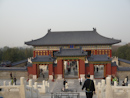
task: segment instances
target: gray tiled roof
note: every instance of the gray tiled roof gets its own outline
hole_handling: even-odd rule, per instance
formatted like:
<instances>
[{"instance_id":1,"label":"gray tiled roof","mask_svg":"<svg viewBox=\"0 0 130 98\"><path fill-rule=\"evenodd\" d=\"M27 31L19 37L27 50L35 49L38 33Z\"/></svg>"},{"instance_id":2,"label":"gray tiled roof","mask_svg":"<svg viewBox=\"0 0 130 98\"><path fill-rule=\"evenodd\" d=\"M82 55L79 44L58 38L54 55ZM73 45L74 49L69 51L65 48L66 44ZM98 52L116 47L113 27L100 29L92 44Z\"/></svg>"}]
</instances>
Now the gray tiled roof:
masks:
<instances>
[{"instance_id":1,"label":"gray tiled roof","mask_svg":"<svg viewBox=\"0 0 130 98\"><path fill-rule=\"evenodd\" d=\"M5 61L0 63L2 64L0 65L10 65L11 63L11 61Z\"/></svg>"},{"instance_id":2,"label":"gray tiled roof","mask_svg":"<svg viewBox=\"0 0 130 98\"><path fill-rule=\"evenodd\" d=\"M43 37L38 39L26 42L25 43L25 44L34 46L49 45L90 45L101 44L99 45L105 44L112 45L110 44L115 44L121 42L121 40L117 40L112 38L108 38L101 35L97 33L95 29L92 31L68 31L56 32L52 32L49 30L47 34Z\"/></svg>"},{"instance_id":3,"label":"gray tiled roof","mask_svg":"<svg viewBox=\"0 0 130 98\"><path fill-rule=\"evenodd\" d=\"M118 67L117 70L120 71L130 71L130 67Z\"/></svg>"},{"instance_id":4,"label":"gray tiled roof","mask_svg":"<svg viewBox=\"0 0 130 98\"><path fill-rule=\"evenodd\" d=\"M14 71L12 70L19 71L27 71L27 67L0 67L0 70L5 71L3 70L7 70L12 71L10 70Z\"/></svg>"},{"instance_id":5,"label":"gray tiled roof","mask_svg":"<svg viewBox=\"0 0 130 98\"><path fill-rule=\"evenodd\" d=\"M119 58L118 57L118 61L120 61L130 64L130 61L128 60L123 59Z\"/></svg>"},{"instance_id":6,"label":"gray tiled roof","mask_svg":"<svg viewBox=\"0 0 130 98\"><path fill-rule=\"evenodd\" d=\"M23 63L26 63L27 61L27 59L24 60L23 60L16 62L12 63L12 67L13 66Z\"/></svg>"},{"instance_id":7,"label":"gray tiled roof","mask_svg":"<svg viewBox=\"0 0 130 98\"><path fill-rule=\"evenodd\" d=\"M111 61L111 58L106 55L91 55L88 59L88 61Z\"/></svg>"},{"instance_id":8,"label":"gray tiled roof","mask_svg":"<svg viewBox=\"0 0 130 98\"><path fill-rule=\"evenodd\" d=\"M42 56L36 56L33 60L32 58L32 62L53 62L54 61L53 58L49 55L44 55Z\"/></svg>"},{"instance_id":9,"label":"gray tiled roof","mask_svg":"<svg viewBox=\"0 0 130 98\"><path fill-rule=\"evenodd\" d=\"M60 51L54 53L54 56L87 56L87 52L84 52L82 49L82 48L75 49L77 48L64 49L60 48Z\"/></svg>"}]
</instances>

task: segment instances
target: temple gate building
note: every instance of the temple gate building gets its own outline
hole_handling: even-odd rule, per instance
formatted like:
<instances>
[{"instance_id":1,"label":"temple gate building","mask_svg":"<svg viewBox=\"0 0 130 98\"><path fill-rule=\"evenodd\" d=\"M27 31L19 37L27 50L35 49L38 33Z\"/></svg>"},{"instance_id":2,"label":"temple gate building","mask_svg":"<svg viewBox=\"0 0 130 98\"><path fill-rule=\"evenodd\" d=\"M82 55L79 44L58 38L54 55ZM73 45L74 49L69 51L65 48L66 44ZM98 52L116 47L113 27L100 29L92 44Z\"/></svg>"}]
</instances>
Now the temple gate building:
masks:
<instances>
[{"instance_id":1,"label":"temple gate building","mask_svg":"<svg viewBox=\"0 0 130 98\"><path fill-rule=\"evenodd\" d=\"M46 74L47 74L49 79L58 78L58 79L63 78L77 78L82 77L83 79L86 74L90 74L92 78L96 78L95 73L100 69L102 69L102 78L107 76L111 76L112 74L116 74L117 70L117 66L115 62L112 62L112 45L121 42L121 40L110 38L105 37L97 33L96 29L94 27L92 31L70 31L54 32L50 29L47 34L43 37L38 39L26 42L25 43L25 44L30 45L34 47L33 55L33 59L31 59L31 63L30 64L27 68L28 69L28 73L33 75L34 78L38 78L40 75L41 68L45 75Z\"/></svg>"}]
</instances>

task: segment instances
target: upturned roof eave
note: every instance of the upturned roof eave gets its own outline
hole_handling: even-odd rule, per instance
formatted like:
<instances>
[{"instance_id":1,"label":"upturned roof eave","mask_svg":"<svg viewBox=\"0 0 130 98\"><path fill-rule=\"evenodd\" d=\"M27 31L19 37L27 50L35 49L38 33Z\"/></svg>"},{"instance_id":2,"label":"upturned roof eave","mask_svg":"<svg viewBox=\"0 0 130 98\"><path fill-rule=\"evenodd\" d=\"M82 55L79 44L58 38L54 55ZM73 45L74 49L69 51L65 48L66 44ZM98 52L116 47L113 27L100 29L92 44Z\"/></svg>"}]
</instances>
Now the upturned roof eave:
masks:
<instances>
[{"instance_id":1,"label":"upturned roof eave","mask_svg":"<svg viewBox=\"0 0 130 98\"><path fill-rule=\"evenodd\" d=\"M27 42L25 42L26 45L37 46L57 46L62 45L60 46L69 45L110 45L117 44L121 42L121 40L117 41L119 42L107 43L93 43L87 44L89 43L85 44L87 43L77 44L73 43L63 44L31 44Z\"/></svg>"}]
</instances>

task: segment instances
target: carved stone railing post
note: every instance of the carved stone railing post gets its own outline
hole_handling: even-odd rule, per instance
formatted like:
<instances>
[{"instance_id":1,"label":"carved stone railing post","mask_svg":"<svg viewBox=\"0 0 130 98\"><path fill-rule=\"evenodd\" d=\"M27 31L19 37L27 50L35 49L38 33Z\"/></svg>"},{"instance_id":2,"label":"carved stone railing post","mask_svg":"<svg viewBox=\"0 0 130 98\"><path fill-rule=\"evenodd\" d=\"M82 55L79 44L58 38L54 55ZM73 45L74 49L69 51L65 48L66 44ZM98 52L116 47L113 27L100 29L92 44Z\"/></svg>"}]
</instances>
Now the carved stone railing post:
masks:
<instances>
[{"instance_id":1,"label":"carved stone railing post","mask_svg":"<svg viewBox=\"0 0 130 98\"><path fill-rule=\"evenodd\" d=\"M96 82L97 81L93 80L94 82L95 90L97 93L97 89Z\"/></svg>"},{"instance_id":2,"label":"carved stone railing post","mask_svg":"<svg viewBox=\"0 0 130 98\"><path fill-rule=\"evenodd\" d=\"M128 98L130 98L130 84L128 84Z\"/></svg>"},{"instance_id":3,"label":"carved stone railing post","mask_svg":"<svg viewBox=\"0 0 130 98\"><path fill-rule=\"evenodd\" d=\"M107 77L106 80L106 98L113 98L113 91L112 90L110 77Z\"/></svg>"},{"instance_id":4,"label":"carved stone railing post","mask_svg":"<svg viewBox=\"0 0 130 98\"><path fill-rule=\"evenodd\" d=\"M42 86L43 93L46 93L45 82L43 79Z\"/></svg>"},{"instance_id":5,"label":"carved stone railing post","mask_svg":"<svg viewBox=\"0 0 130 98\"><path fill-rule=\"evenodd\" d=\"M26 78L22 77L20 79L20 98L26 98L25 85L25 81L24 83L25 79Z\"/></svg>"},{"instance_id":6,"label":"carved stone railing post","mask_svg":"<svg viewBox=\"0 0 130 98\"><path fill-rule=\"evenodd\" d=\"M39 95L38 90L37 82L34 83L34 88L36 92L36 96L34 97L38 98Z\"/></svg>"},{"instance_id":7,"label":"carved stone railing post","mask_svg":"<svg viewBox=\"0 0 130 98\"><path fill-rule=\"evenodd\" d=\"M45 83L46 92L48 92L48 82L46 80Z\"/></svg>"},{"instance_id":8,"label":"carved stone railing post","mask_svg":"<svg viewBox=\"0 0 130 98\"><path fill-rule=\"evenodd\" d=\"M50 85L49 82L47 86L48 88L48 92L49 94L49 89Z\"/></svg>"},{"instance_id":9,"label":"carved stone railing post","mask_svg":"<svg viewBox=\"0 0 130 98\"><path fill-rule=\"evenodd\" d=\"M33 97L33 94L32 89L33 91L32 79L30 79L29 82L30 93L30 97Z\"/></svg>"},{"instance_id":10,"label":"carved stone railing post","mask_svg":"<svg viewBox=\"0 0 130 98\"><path fill-rule=\"evenodd\" d=\"M3 81L3 86L6 86L6 81Z\"/></svg>"},{"instance_id":11,"label":"carved stone railing post","mask_svg":"<svg viewBox=\"0 0 130 98\"><path fill-rule=\"evenodd\" d=\"M101 98L105 98L105 80L101 80Z\"/></svg>"},{"instance_id":12,"label":"carved stone railing post","mask_svg":"<svg viewBox=\"0 0 130 98\"><path fill-rule=\"evenodd\" d=\"M97 98L100 98L101 94L101 84L102 83L98 82L98 89L97 94Z\"/></svg>"},{"instance_id":13,"label":"carved stone railing post","mask_svg":"<svg viewBox=\"0 0 130 98\"><path fill-rule=\"evenodd\" d=\"M9 82L9 86L11 86L11 82Z\"/></svg>"}]
</instances>

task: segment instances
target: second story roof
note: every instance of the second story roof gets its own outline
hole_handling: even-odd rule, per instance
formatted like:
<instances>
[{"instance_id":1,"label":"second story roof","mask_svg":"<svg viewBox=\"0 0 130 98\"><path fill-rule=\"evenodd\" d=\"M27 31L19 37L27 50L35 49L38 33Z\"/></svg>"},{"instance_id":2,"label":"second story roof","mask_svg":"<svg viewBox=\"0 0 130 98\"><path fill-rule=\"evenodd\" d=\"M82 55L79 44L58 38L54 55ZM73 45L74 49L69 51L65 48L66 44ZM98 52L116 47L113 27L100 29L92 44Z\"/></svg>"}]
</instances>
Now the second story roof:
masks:
<instances>
[{"instance_id":1,"label":"second story roof","mask_svg":"<svg viewBox=\"0 0 130 98\"><path fill-rule=\"evenodd\" d=\"M72 48L68 49L64 49L60 48L60 51L57 52L53 55L57 56L61 56L59 57L64 56L87 56L87 52L85 52L81 49L83 48L77 48L79 49L73 48L75 49Z\"/></svg>"}]
</instances>

